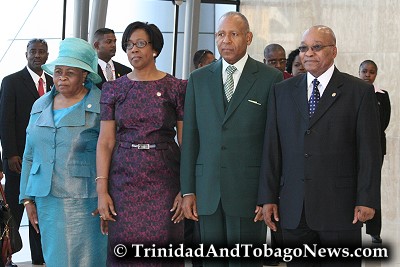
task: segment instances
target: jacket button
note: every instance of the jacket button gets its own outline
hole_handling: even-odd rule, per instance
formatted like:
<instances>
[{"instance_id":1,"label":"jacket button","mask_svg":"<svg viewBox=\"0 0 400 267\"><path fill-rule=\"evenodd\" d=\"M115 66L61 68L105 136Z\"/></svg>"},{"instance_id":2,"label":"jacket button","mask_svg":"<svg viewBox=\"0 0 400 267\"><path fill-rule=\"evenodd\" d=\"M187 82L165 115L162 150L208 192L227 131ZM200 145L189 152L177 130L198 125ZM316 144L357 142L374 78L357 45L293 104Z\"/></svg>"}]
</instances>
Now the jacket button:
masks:
<instances>
[{"instance_id":1,"label":"jacket button","mask_svg":"<svg viewBox=\"0 0 400 267\"><path fill-rule=\"evenodd\" d=\"M308 158L310 155L307 153L305 153L304 156L306 158Z\"/></svg>"},{"instance_id":2,"label":"jacket button","mask_svg":"<svg viewBox=\"0 0 400 267\"><path fill-rule=\"evenodd\" d=\"M307 130L306 133L307 135L311 134L311 130Z\"/></svg>"},{"instance_id":3,"label":"jacket button","mask_svg":"<svg viewBox=\"0 0 400 267\"><path fill-rule=\"evenodd\" d=\"M221 150L226 150L226 147L225 146L221 146Z\"/></svg>"}]
</instances>

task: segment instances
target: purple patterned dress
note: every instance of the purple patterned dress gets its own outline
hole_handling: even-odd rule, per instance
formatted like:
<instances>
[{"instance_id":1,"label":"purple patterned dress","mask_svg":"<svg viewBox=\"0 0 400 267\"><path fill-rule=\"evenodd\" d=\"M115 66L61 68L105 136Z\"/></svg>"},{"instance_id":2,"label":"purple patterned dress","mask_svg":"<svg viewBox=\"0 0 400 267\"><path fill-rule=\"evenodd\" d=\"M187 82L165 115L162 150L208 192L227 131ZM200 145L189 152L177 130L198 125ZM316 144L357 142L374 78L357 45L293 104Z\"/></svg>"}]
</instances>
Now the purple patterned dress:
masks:
<instances>
[{"instance_id":1,"label":"purple patterned dress","mask_svg":"<svg viewBox=\"0 0 400 267\"><path fill-rule=\"evenodd\" d=\"M163 259L140 262L136 259L130 261L128 257L118 258L114 256L114 247L118 244L143 244L150 247L154 243L157 247L166 246L183 242L183 223L175 224L170 220L173 215L170 211L175 197L180 190L179 179L179 172L180 150L174 140L176 121L183 121L183 110L186 82L167 74L164 78L154 81L132 81L126 75L112 82L105 83L102 90L101 101L101 120L115 120L117 125L116 144L112 158L109 177L109 192L113 200L117 214L115 222L109 222L108 266L161 266L167 262ZM134 144L157 144L157 148L140 150L130 146ZM169 262L170 266L183 266L183 259L177 263Z\"/></svg>"}]
</instances>

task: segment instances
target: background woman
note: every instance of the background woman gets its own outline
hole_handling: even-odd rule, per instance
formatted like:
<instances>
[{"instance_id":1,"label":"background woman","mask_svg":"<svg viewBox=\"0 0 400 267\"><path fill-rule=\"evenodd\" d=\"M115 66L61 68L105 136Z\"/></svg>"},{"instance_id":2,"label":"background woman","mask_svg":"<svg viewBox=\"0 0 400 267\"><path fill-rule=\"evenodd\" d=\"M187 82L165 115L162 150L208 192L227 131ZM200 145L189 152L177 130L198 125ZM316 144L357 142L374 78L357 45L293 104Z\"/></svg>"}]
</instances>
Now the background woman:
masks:
<instances>
[{"instance_id":1,"label":"background woman","mask_svg":"<svg viewBox=\"0 0 400 267\"><path fill-rule=\"evenodd\" d=\"M385 131L389 124L391 113L391 106L389 96L387 91L380 89L374 85L375 90L375 94L377 98L380 118L381 128L381 140L379 140L381 144L382 154L382 162L383 164L383 159L386 152L386 136ZM377 209L374 217L366 222L366 233L371 235L373 243L382 243L382 240L380 236L382 225L382 218L381 209ZM373 84L377 76L378 68L375 62L371 60L365 60L360 64L359 69L359 77L368 83Z\"/></svg>"},{"instance_id":2,"label":"background woman","mask_svg":"<svg viewBox=\"0 0 400 267\"><path fill-rule=\"evenodd\" d=\"M304 73L306 73L306 71L302 64L301 59L300 61L299 53L300 53L299 49L296 49L292 51L288 56L286 64L286 71L294 76Z\"/></svg>"},{"instance_id":3,"label":"background woman","mask_svg":"<svg viewBox=\"0 0 400 267\"><path fill-rule=\"evenodd\" d=\"M98 209L103 220L103 232L109 236L108 266L117 266L121 259L114 257L113 248L120 243L164 246L183 242L183 224L175 224L183 219L180 206L174 206L178 209L171 222L170 207L180 201L179 170L180 150L174 139L176 126L178 143L181 143L184 98L186 83L157 69L154 61L160 53L164 44L163 37L156 25L139 22L134 22L127 26L122 38L122 47L133 67L133 71L117 80L103 84L101 100L101 127L97 150L97 190L99 197ZM157 266L156 261L146 261L142 263L135 262L134 266ZM122 266L130 266L126 261Z\"/></svg>"},{"instance_id":4,"label":"background woman","mask_svg":"<svg viewBox=\"0 0 400 267\"><path fill-rule=\"evenodd\" d=\"M95 182L96 167L95 154L100 124L100 90L93 84L102 80L97 73L97 56L91 45L82 39L74 38L67 38L61 42L58 59L42 66L45 71L53 76L54 85L51 91L37 100L33 105L27 131L27 140L23 158L20 192L20 201L26 208L30 222L38 232L40 227L42 247L46 266L50 267L105 266L106 238L101 233L97 226L99 218L90 214L97 208L97 198Z\"/></svg>"}]
</instances>

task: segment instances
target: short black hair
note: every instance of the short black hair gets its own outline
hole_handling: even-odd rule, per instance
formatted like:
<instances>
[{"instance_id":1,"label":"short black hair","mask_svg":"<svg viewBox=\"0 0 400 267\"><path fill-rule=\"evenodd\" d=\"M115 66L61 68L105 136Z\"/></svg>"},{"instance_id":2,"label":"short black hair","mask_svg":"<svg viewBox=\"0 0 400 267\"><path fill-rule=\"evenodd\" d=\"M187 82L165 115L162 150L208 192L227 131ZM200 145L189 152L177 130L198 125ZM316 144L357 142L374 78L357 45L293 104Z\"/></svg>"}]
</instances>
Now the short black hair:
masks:
<instances>
[{"instance_id":1,"label":"short black hair","mask_svg":"<svg viewBox=\"0 0 400 267\"><path fill-rule=\"evenodd\" d=\"M206 55L208 54L215 55L210 50L204 49L200 49L202 50L198 50L194 55L193 60L194 65L196 69L198 68L200 63L204 64L204 60Z\"/></svg>"},{"instance_id":2,"label":"short black hair","mask_svg":"<svg viewBox=\"0 0 400 267\"><path fill-rule=\"evenodd\" d=\"M266 60L268 56L271 52L276 51L283 51L285 54L285 49L279 44L274 43L272 44L267 45L264 49L264 57Z\"/></svg>"},{"instance_id":3,"label":"short black hair","mask_svg":"<svg viewBox=\"0 0 400 267\"><path fill-rule=\"evenodd\" d=\"M43 39L39 38L34 38L30 40L29 41L27 45L27 48L30 48L28 47L35 43L41 43L45 45L46 45L46 47L48 46L47 42Z\"/></svg>"},{"instance_id":4,"label":"short black hair","mask_svg":"<svg viewBox=\"0 0 400 267\"><path fill-rule=\"evenodd\" d=\"M154 24L150 24L143 22L137 21L128 25L125 30L122 37L122 48L125 53L126 51L126 47L127 47L126 43L128 42L130 37L133 32L139 29L141 29L145 31L149 37L150 40L149 40L153 48L157 53L157 54L155 58L159 55L163 47L164 43L163 35L162 34L158 27Z\"/></svg>"},{"instance_id":5,"label":"short black hair","mask_svg":"<svg viewBox=\"0 0 400 267\"><path fill-rule=\"evenodd\" d=\"M291 74L292 74L292 69L293 63L296 57L297 56L298 56L300 52L299 49L294 49L296 50L291 51L288 56L286 64L286 71Z\"/></svg>"},{"instance_id":6,"label":"short black hair","mask_svg":"<svg viewBox=\"0 0 400 267\"><path fill-rule=\"evenodd\" d=\"M375 67L376 71L377 72L378 72L378 68L376 63L374 61L367 59L369 60L365 60L360 64L359 68L359 72L360 71L363 65L367 64L371 64Z\"/></svg>"},{"instance_id":7,"label":"short black hair","mask_svg":"<svg viewBox=\"0 0 400 267\"><path fill-rule=\"evenodd\" d=\"M97 30L96 31L93 36L94 36L94 40L97 41L101 38L106 34L115 34L114 30L107 28L101 28Z\"/></svg>"}]
</instances>

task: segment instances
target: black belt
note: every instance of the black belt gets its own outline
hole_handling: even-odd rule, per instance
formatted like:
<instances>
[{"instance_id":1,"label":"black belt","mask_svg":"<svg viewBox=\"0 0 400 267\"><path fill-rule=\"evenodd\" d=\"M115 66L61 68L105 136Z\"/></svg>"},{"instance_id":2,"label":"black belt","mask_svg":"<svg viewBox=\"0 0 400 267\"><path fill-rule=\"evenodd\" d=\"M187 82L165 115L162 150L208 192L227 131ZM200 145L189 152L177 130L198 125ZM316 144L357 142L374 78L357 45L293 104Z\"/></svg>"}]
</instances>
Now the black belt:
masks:
<instances>
[{"instance_id":1,"label":"black belt","mask_svg":"<svg viewBox=\"0 0 400 267\"><path fill-rule=\"evenodd\" d=\"M135 148L139 150L145 150L152 149L163 150L168 149L168 143L147 144L138 144L127 142L120 141L119 144L121 147L126 148Z\"/></svg>"}]
</instances>

